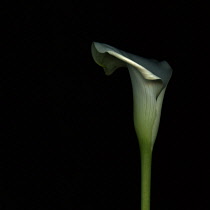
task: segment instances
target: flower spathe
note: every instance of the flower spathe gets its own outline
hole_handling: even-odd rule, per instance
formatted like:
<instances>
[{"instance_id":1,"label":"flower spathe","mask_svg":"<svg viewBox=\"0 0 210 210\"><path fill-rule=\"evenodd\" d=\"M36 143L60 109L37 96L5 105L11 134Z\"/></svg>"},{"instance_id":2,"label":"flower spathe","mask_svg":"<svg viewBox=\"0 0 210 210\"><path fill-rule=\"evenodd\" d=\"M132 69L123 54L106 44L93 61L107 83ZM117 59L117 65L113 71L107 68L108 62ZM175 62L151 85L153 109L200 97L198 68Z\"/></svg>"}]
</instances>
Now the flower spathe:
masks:
<instances>
[{"instance_id":1,"label":"flower spathe","mask_svg":"<svg viewBox=\"0 0 210 210\"><path fill-rule=\"evenodd\" d=\"M122 67L126 67L128 68L131 79L133 91L134 115L134 124L140 146L140 148L142 144L148 146L152 149L157 135L161 113L162 103L164 96L165 91L172 74L172 70L168 63L165 61L160 62L152 59L148 59L131 54L102 43L93 42L91 49L93 58L97 64L103 67L106 75L111 75L117 68Z\"/></svg>"}]
</instances>

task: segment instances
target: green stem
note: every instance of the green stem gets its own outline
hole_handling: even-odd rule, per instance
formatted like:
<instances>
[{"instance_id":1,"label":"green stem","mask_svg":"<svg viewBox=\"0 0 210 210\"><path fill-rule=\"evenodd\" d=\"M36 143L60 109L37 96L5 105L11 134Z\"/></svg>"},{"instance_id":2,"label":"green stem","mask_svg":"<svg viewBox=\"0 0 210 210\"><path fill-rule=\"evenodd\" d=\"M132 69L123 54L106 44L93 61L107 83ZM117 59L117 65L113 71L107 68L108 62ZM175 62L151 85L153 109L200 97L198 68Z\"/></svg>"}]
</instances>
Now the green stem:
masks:
<instances>
[{"instance_id":1,"label":"green stem","mask_svg":"<svg viewBox=\"0 0 210 210\"><path fill-rule=\"evenodd\" d=\"M150 210L150 196L151 178L151 170L152 156L152 152L150 148L146 149L147 148L141 148L141 210Z\"/></svg>"}]
</instances>

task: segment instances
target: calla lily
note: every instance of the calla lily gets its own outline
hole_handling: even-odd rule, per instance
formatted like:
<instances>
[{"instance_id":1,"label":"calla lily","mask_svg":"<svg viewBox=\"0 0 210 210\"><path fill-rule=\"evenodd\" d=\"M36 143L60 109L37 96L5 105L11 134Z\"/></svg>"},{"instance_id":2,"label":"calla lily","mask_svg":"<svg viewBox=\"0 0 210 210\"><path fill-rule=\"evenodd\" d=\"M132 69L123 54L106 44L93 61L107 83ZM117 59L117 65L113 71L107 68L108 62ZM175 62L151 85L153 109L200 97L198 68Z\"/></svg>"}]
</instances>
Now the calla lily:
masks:
<instances>
[{"instance_id":1,"label":"calla lily","mask_svg":"<svg viewBox=\"0 0 210 210\"><path fill-rule=\"evenodd\" d=\"M166 61L159 62L152 59L148 59L131 54L115 48L111 46L105 44L94 42L91 49L93 58L97 64L104 68L105 74L110 75L119 67L124 67L128 68L131 79L133 91L134 117L134 124L140 147L141 157L142 181L142 210L148 210L149 208L150 187L151 161L152 151L157 134L160 120L161 113L162 103L167 85L171 77L172 73L172 69Z\"/></svg>"}]
</instances>

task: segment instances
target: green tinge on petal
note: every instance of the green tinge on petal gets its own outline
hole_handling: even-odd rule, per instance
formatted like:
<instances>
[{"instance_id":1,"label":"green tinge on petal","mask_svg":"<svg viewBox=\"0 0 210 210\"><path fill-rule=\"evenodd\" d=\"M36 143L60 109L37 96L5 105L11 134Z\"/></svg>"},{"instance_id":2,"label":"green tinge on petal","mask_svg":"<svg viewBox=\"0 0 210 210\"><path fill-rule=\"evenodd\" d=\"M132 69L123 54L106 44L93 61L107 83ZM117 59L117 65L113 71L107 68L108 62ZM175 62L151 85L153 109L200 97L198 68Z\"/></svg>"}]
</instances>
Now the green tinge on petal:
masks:
<instances>
[{"instance_id":1,"label":"green tinge on petal","mask_svg":"<svg viewBox=\"0 0 210 210\"><path fill-rule=\"evenodd\" d=\"M156 118L159 114L157 108L157 103L156 96L162 87L163 84L162 84L161 80L152 81L144 79L144 77L132 66L128 65L128 67L132 83L133 91L134 122L135 128L139 141L140 145L143 143L149 144L151 148L153 144L152 139L152 137L157 134L157 130L155 128L159 129L158 128L158 126L159 125L155 126Z\"/></svg>"}]
</instances>

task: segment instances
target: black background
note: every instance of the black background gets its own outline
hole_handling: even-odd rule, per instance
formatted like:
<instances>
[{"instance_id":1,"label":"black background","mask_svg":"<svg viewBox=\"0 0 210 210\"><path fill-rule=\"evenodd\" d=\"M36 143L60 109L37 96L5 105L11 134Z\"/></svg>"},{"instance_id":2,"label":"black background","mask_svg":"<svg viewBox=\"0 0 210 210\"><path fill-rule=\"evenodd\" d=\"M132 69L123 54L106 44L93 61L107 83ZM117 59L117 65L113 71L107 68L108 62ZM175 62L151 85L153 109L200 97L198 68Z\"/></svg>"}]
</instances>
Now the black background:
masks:
<instances>
[{"instance_id":1,"label":"black background","mask_svg":"<svg viewBox=\"0 0 210 210\"><path fill-rule=\"evenodd\" d=\"M93 41L105 43L134 54L159 60L167 60L174 70L165 95L159 131L153 153L151 210L210 209L208 200L209 176L208 122L207 106L208 90L208 62L209 56L207 7L200 2L192 1L177 3L130 2L112 3L101 1L96 3L73 1L66 3L36 1L35 3L21 1L2 10L2 33L4 37L1 41L2 54L1 59L1 104L3 104L1 122L1 151L2 156L0 210L19 209L73 209L104 209L135 210L140 209L140 165L138 144L133 126L132 111L132 90L128 71L122 68L109 77L104 75L103 69L94 63L89 49Z\"/></svg>"}]
</instances>

